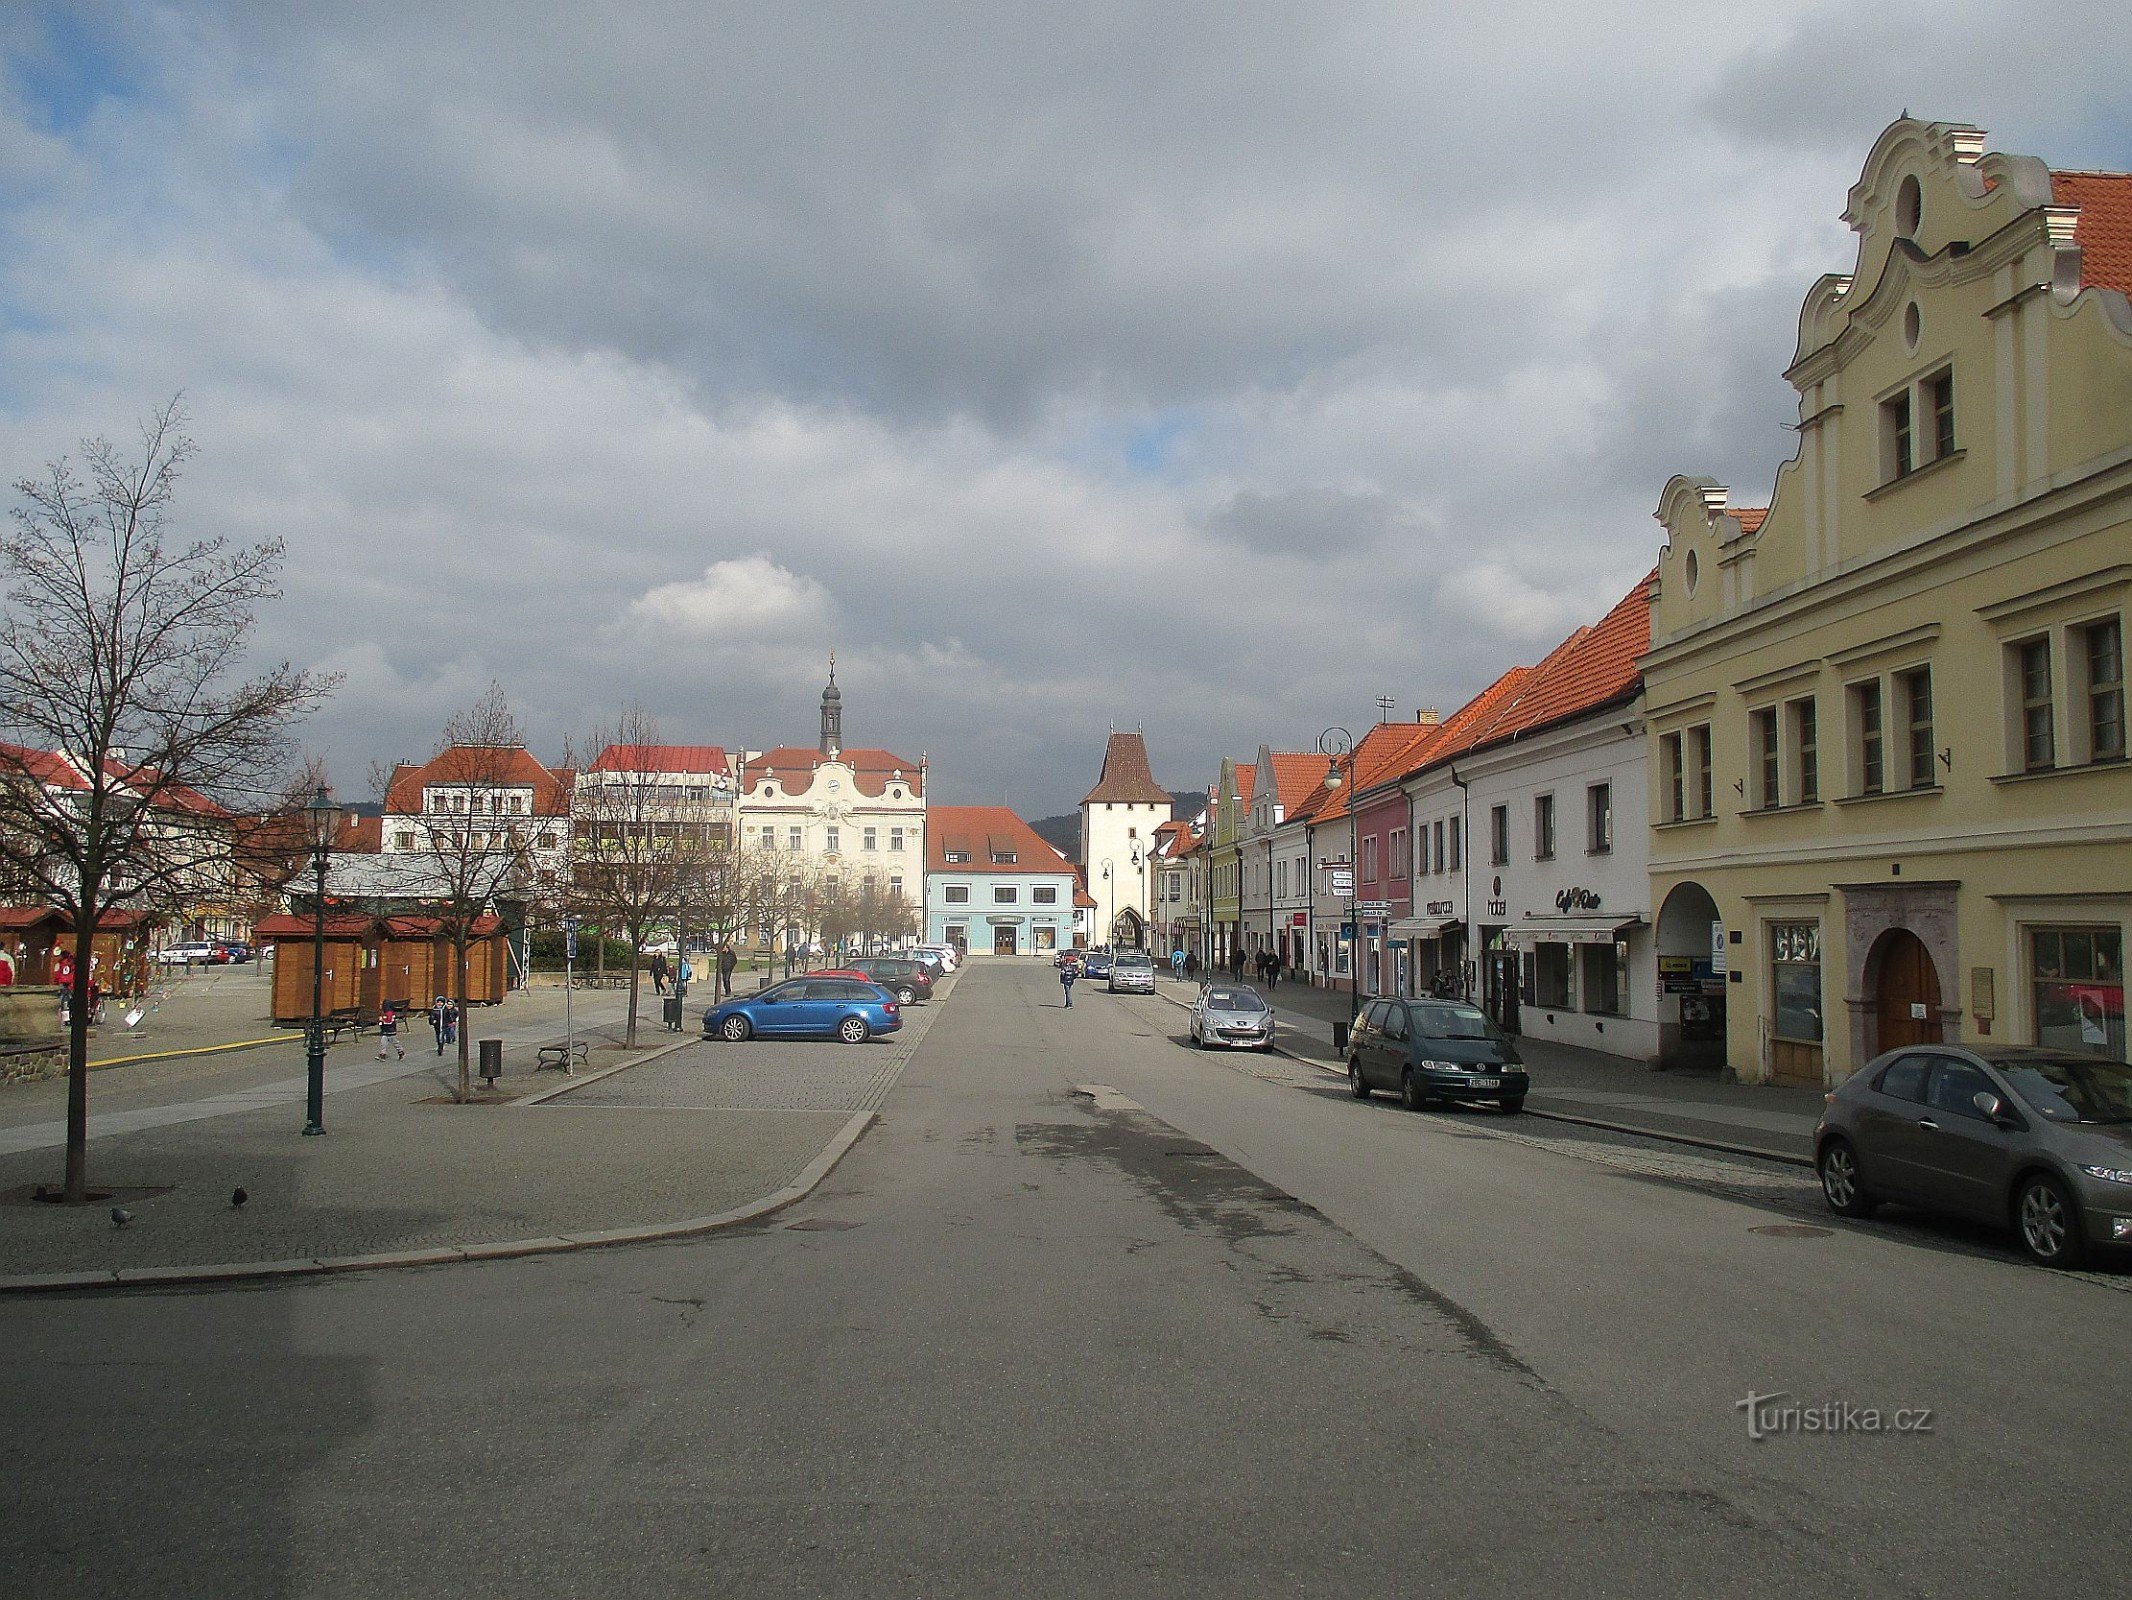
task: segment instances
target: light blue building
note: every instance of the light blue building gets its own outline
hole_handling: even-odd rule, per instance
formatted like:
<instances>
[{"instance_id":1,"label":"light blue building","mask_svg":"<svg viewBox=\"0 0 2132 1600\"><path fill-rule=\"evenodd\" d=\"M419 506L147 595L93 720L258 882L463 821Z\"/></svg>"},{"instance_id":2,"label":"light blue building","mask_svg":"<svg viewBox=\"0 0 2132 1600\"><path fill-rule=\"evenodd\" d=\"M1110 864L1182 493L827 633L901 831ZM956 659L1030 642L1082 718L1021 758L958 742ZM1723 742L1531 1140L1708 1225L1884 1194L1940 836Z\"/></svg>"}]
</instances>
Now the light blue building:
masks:
<instances>
[{"instance_id":1,"label":"light blue building","mask_svg":"<svg viewBox=\"0 0 2132 1600\"><path fill-rule=\"evenodd\" d=\"M1074 944L1076 878L1072 864L1005 807L934 807L929 811L927 827L928 858L925 894L927 942L950 944L966 952L1006 955L1046 954Z\"/></svg>"}]
</instances>

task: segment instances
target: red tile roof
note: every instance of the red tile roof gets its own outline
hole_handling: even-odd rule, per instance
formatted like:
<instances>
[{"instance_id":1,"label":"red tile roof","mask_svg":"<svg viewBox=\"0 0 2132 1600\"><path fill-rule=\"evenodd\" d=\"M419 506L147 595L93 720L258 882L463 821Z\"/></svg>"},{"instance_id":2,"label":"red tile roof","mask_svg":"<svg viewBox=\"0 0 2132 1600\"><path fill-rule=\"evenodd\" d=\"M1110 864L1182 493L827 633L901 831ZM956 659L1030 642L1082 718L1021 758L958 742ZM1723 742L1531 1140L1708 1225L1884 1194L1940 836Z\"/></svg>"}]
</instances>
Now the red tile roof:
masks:
<instances>
[{"instance_id":1,"label":"red tile roof","mask_svg":"<svg viewBox=\"0 0 2132 1600\"><path fill-rule=\"evenodd\" d=\"M1143 735L1137 732L1112 732L1109 737L1098 783L1084 798L1082 805L1094 802L1171 805L1171 796L1156 781L1153 775Z\"/></svg>"},{"instance_id":2,"label":"red tile roof","mask_svg":"<svg viewBox=\"0 0 2132 1600\"><path fill-rule=\"evenodd\" d=\"M1753 534L1761 528L1768 514L1768 507L1743 507L1728 507L1728 512L1739 524L1744 534Z\"/></svg>"},{"instance_id":3,"label":"red tile roof","mask_svg":"<svg viewBox=\"0 0 2132 1600\"><path fill-rule=\"evenodd\" d=\"M891 781L905 787L912 796L923 796L923 773L920 766L882 748L840 749L835 759L853 770L853 782L860 792L876 798L885 793ZM803 790L812 783L817 768L831 759L812 747L778 747L743 763L743 786L771 777L791 790Z\"/></svg>"},{"instance_id":4,"label":"red tile roof","mask_svg":"<svg viewBox=\"0 0 2132 1600\"><path fill-rule=\"evenodd\" d=\"M1271 752L1275 783L1275 801L1285 817L1292 814L1313 789L1321 790L1329 760L1318 752Z\"/></svg>"},{"instance_id":5,"label":"red tile roof","mask_svg":"<svg viewBox=\"0 0 2132 1600\"><path fill-rule=\"evenodd\" d=\"M383 808L387 814L420 815L425 785L491 788L500 787L528 787L532 790L531 815L563 816L569 811L568 775L549 770L522 746L451 746L423 764L397 763L389 779Z\"/></svg>"},{"instance_id":6,"label":"red tile roof","mask_svg":"<svg viewBox=\"0 0 2132 1600\"><path fill-rule=\"evenodd\" d=\"M1010 809L996 806L940 806L929 809L926 826L928 873L978 874L982 873L1072 875L1074 866ZM968 855L968 861L948 861L950 850ZM1009 854L1013 861L994 859Z\"/></svg>"},{"instance_id":7,"label":"red tile roof","mask_svg":"<svg viewBox=\"0 0 2132 1600\"><path fill-rule=\"evenodd\" d=\"M2057 205L2079 207L2074 237L2081 250L2082 287L2107 287L2132 296L2132 173L2065 171L2052 173L2053 200Z\"/></svg>"},{"instance_id":8,"label":"red tile roof","mask_svg":"<svg viewBox=\"0 0 2132 1600\"><path fill-rule=\"evenodd\" d=\"M727 768L727 755L722 747L709 745L637 744L611 744L604 748L588 771L609 772L723 774Z\"/></svg>"},{"instance_id":9,"label":"red tile roof","mask_svg":"<svg viewBox=\"0 0 2132 1600\"><path fill-rule=\"evenodd\" d=\"M1515 700L1475 743L1478 749L1586 715L1634 696L1640 687L1639 658L1649 650L1649 584L1656 578L1655 571L1638 582L1597 625L1581 628L1532 670L1531 680Z\"/></svg>"},{"instance_id":10,"label":"red tile roof","mask_svg":"<svg viewBox=\"0 0 2132 1600\"><path fill-rule=\"evenodd\" d=\"M340 854L379 854L382 850L383 817L352 815L343 818L332 846L334 852Z\"/></svg>"},{"instance_id":11,"label":"red tile roof","mask_svg":"<svg viewBox=\"0 0 2132 1600\"><path fill-rule=\"evenodd\" d=\"M86 789L87 785L84 775L71 761L55 753L9 743L0 742L0 772L20 773L47 787L74 790Z\"/></svg>"}]
</instances>

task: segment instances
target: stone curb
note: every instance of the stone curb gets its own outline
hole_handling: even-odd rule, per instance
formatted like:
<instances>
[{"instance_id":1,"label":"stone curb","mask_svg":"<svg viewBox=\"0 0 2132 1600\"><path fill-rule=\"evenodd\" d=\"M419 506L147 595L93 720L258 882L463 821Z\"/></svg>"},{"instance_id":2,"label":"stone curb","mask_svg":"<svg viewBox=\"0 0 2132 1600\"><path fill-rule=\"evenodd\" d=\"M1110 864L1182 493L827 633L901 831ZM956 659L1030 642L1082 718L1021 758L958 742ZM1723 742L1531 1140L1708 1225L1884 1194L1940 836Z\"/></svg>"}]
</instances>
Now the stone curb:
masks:
<instances>
[{"instance_id":1,"label":"stone curb","mask_svg":"<svg viewBox=\"0 0 2132 1600\"><path fill-rule=\"evenodd\" d=\"M682 1221L459 1246L443 1246L334 1257L160 1268L155 1267L0 1277L0 1295L22 1295L152 1287L198 1286L527 1257L619 1245L671 1241L723 1229L771 1215L805 1198L822 1182L870 1126L876 1112L855 1112L833 1140L786 1186L728 1211Z\"/></svg>"},{"instance_id":2,"label":"stone curb","mask_svg":"<svg viewBox=\"0 0 2132 1600\"><path fill-rule=\"evenodd\" d=\"M569 1076L561 1084L520 1097L507 1103L507 1108L538 1106L616 1074L649 1063L690 1044L701 1041L684 1032L682 1037L668 1044L646 1052L632 1059L580 1076Z\"/></svg>"}]
</instances>

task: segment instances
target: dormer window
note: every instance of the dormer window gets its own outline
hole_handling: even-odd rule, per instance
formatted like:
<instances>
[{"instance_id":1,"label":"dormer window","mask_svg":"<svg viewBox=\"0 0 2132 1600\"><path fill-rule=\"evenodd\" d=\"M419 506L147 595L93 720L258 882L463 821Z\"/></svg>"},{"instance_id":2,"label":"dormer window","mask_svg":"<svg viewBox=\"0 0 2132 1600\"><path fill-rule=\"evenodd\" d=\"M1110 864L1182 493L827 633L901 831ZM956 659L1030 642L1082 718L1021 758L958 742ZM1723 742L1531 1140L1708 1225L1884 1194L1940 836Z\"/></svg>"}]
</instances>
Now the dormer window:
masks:
<instances>
[{"instance_id":1,"label":"dormer window","mask_svg":"<svg viewBox=\"0 0 2132 1600\"><path fill-rule=\"evenodd\" d=\"M965 850L958 850L950 849L945 852L945 859L948 864L967 864L970 859L970 853Z\"/></svg>"}]
</instances>

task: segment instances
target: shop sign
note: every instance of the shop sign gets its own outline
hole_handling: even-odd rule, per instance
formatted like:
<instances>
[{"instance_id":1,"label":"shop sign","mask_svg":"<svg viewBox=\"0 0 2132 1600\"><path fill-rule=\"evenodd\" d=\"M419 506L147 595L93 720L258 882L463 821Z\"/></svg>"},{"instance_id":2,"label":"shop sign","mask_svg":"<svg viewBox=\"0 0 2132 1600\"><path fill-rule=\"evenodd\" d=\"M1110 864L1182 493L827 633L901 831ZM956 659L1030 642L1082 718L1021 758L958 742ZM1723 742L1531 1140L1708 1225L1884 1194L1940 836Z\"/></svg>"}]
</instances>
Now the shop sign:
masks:
<instances>
[{"instance_id":1,"label":"shop sign","mask_svg":"<svg viewBox=\"0 0 2132 1600\"><path fill-rule=\"evenodd\" d=\"M1444 900L1427 902L1425 909L1427 914L1433 916L1451 916L1456 914L1455 902Z\"/></svg>"},{"instance_id":2,"label":"shop sign","mask_svg":"<svg viewBox=\"0 0 2132 1600\"><path fill-rule=\"evenodd\" d=\"M1579 887L1571 887L1558 892L1554 902L1558 911L1565 913L1576 911L1598 911L1601 907L1601 898L1598 893Z\"/></svg>"}]
</instances>

